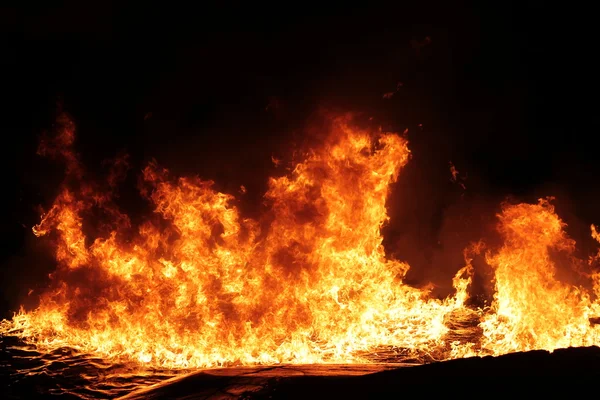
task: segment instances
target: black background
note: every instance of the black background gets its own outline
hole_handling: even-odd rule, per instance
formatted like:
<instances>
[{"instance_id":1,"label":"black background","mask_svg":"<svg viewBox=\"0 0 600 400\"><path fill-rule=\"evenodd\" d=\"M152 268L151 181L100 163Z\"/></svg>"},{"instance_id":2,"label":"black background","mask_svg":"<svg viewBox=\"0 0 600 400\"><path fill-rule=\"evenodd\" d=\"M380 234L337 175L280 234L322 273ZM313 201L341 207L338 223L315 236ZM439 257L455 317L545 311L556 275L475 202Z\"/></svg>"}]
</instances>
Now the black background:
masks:
<instances>
[{"instance_id":1,"label":"black background","mask_svg":"<svg viewBox=\"0 0 600 400\"><path fill-rule=\"evenodd\" d=\"M491 4L395 2L394 6L373 4L368 6L271 4L246 6L233 3L203 4L189 9L103 2L96 4L63 0L37 9L32 4L0 9L0 60L2 109L2 189L0 310L6 315L24 302L28 290L42 288L54 266L49 249L30 232L39 219L38 206L50 206L63 177L63 166L35 155L40 133L51 128L59 103L73 117L77 127L76 149L91 172L101 172L101 161L124 151L131 155L133 177L153 157L177 174L196 174L216 181L218 189L235 194L242 183L249 189L240 206L247 215L258 211L268 175L276 173L270 155L285 155L320 106L369 114L386 129L408 132L414 157L396 186L389 203L392 220L386 231L386 251L414 265L408 281L418 284L430 279L445 282L461 265L462 247L488 230L500 203L507 196L530 202L541 196L555 195L559 212L569 224L569 233L576 238L588 236L590 222L600 223L597 195L596 129L598 81L597 42L590 10L551 6L542 1L498 2ZM449 160L466 176L466 191L450 181ZM124 207L137 211L134 186L123 188ZM382 94L395 90L398 81L404 85L388 100Z\"/></svg>"}]
</instances>

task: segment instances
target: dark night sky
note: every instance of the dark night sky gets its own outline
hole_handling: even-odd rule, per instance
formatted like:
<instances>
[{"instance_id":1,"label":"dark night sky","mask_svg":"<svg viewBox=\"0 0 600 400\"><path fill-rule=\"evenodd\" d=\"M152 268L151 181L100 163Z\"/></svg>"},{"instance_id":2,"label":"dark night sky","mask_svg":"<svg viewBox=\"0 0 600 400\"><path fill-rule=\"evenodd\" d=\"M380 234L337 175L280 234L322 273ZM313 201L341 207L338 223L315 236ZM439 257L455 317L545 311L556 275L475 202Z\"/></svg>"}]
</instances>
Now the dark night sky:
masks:
<instances>
[{"instance_id":1,"label":"dark night sky","mask_svg":"<svg viewBox=\"0 0 600 400\"><path fill-rule=\"evenodd\" d=\"M414 156L391 200L392 225L387 236L400 254L403 246L430 249L439 238L460 230L443 222L461 213L479 213L489 201L495 204L509 194L527 201L546 195L557 195L568 220L600 223L600 212L596 207L598 167L595 156L598 81L594 50L597 45L586 10L551 9L541 1L507 2L473 7L453 1L441 6L397 2L394 8L380 6L293 10L291 5L241 7L233 4L184 10L140 6L128 8L108 1L94 6L65 0L37 9L30 7L0 9L0 71L2 75L3 202L0 232L2 275L0 310L14 308L30 287L35 287L53 266L46 249L34 243L30 228L38 221L37 205L49 206L62 178L61 166L35 155L39 134L51 126L59 101L73 117L78 127L77 148L89 168L99 168L101 161L123 150L131 155L136 173L150 157L178 173L214 179L220 189L233 193L241 183L249 187L248 213L258 204L271 168L270 155L283 153L320 105L371 114L385 126L402 132L407 127ZM468 177L466 194L449 180L448 162L452 160ZM433 263L437 256L425 249L423 254L409 256L416 265ZM404 86L388 101L381 95L394 90L398 81ZM276 111L264 109L275 97L281 105ZM427 46L419 47L426 37L432 40Z\"/></svg>"}]
</instances>

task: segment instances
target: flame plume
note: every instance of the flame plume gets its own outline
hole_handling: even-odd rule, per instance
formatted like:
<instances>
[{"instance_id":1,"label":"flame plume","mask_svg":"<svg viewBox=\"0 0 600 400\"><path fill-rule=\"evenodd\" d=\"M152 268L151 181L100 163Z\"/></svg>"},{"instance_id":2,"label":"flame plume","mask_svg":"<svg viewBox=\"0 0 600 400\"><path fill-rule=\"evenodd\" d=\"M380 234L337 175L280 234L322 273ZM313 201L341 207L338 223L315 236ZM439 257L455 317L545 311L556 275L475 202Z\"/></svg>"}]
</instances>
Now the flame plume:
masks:
<instances>
[{"instance_id":1,"label":"flame plume","mask_svg":"<svg viewBox=\"0 0 600 400\"><path fill-rule=\"evenodd\" d=\"M483 242L465 252L466 264L454 277L455 294L442 300L402 282L410 265L385 256L381 227L388 221L386 202L390 188L411 156L406 139L392 133L372 132L353 127L349 116L334 118L327 141L311 151L285 176L270 179L265 199L270 207L264 222L243 217L234 204L234 196L216 191L212 182L190 177L177 178L153 161L142 172L142 192L152 204L155 213L135 228L113 201L116 184L127 164L125 158L117 161L105 185L83 182L79 159L72 151L74 124L63 115L56 139L42 142L40 154L58 155L66 161L68 182L33 231L36 236L50 236L56 243L57 270L53 275L53 287L41 297L38 309L20 312L0 325L0 334L17 335L45 350L66 346L109 359L167 368L190 368L229 365L288 363L369 362L368 355L389 347L413 356L427 354L436 359L597 344L600 337L590 319L599 312L595 294L559 281L555 276L554 250L572 252L575 246L549 201L506 206L499 216L499 230L505 242L499 249L486 251L486 261L494 269L496 291L492 305L486 309L471 309L468 304L468 292L473 272L470 254L484 251ZM94 239L83 231L84 218L97 208L111 219ZM475 318L478 335L463 322Z\"/></svg>"},{"instance_id":2,"label":"flame plume","mask_svg":"<svg viewBox=\"0 0 600 400\"><path fill-rule=\"evenodd\" d=\"M550 350L574 346L588 346L600 343L599 330L590 328L590 319L599 314L598 304L592 302L591 295L583 289L560 282L556 277L557 269L551 251L574 252L575 242L567 236L564 230L565 225L556 214L548 199L541 199L538 204L519 204L505 207L499 217L499 228L504 240L503 246L495 253L487 253L487 262L495 269L496 289L492 311L482 320L483 336L482 345L496 355L517 351L540 349Z\"/></svg>"}]
</instances>

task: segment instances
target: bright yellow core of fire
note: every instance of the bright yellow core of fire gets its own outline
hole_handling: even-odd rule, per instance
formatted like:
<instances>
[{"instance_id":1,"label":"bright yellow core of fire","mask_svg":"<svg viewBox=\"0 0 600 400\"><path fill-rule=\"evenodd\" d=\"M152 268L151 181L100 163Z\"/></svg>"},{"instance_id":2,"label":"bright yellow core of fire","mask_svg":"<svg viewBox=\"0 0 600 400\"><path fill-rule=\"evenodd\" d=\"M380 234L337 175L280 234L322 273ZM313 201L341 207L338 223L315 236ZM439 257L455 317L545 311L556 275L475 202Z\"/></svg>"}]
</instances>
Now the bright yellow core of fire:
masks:
<instances>
[{"instance_id":1,"label":"bright yellow core of fire","mask_svg":"<svg viewBox=\"0 0 600 400\"><path fill-rule=\"evenodd\" d=\"M309 152L283 176L270 179L265 197L268 209L261 221L242 217L234 204L235 197L213 190L212 183L195 178L175 178L153 162L143 170L144 193L152 203L155 212L135 228L113 203L110 190L80 182L75 190L65 187L34 229L36 236L50 235L56 242L57 269L52 288L42 295L38 309L21 312L0 324L0 334L16 335L46 351L65 346L106 358L164 368L188 368L233 365L288 363L369 362L381 349L397 349L414 356L426 354L438 359L574 346L600 345L600 329L589 320L599 314L600 278L590 272L590 290L561 282L556 276L555 252L571 255L575 244L564 232L564 225L547 199L535 204L505 205L498 217L498 229L504 242L493 249L481 242L466 250L465 264L454 277L455 294L442 300L402 283L409 265L386 257L382 243L381 226L387 221L386 202L391 186L411 157L406 140L396 134L365 131L350 126L348 117L334 119L328 139L318 148ZM486 309L473 309L466 306L472 274L471 257L479 252L495 273L494 302ZM66 158L69 175L78 177L78 159L69 149L75 132L72 123L66 121L51 150ZM83 233L83 215L93 209L101 210L111 221L94 240ZM461 321L476 318L472 331L452 335ZM107 189L114 186L110 178Z\"/></svg>"}]
</instances>

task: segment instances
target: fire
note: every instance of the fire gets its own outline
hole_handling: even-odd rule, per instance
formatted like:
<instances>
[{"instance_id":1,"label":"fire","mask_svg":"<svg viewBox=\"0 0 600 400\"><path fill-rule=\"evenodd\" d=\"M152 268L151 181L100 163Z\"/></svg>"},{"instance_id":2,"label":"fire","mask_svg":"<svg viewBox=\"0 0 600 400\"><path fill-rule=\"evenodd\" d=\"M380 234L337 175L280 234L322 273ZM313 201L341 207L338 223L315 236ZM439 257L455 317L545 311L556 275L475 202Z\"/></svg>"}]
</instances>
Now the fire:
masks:
<instances>
[{"instance_id":1,"label":"fire","mask_svg":"<svg viewBox=\"0 0 600 400\"><path fill-rule=\"evenodd\" d=\"M482 346L489 349L496 355L516 351L539 349L551 350L559 348L596 345L600 343L600 330L590 327L590 318L599 315L598 303L592 301L591 294L581 288L557 280L557 262L553 260L552 252L563 252L569 255L575 250L575 242L567 236L563 229L565 225L556 214L548 199L541 199L538 204L522 204L506 206L499 218L499 228L504 240L503 246L496 252L486 254L487 262L495 269L496 289L492 311L482 320L483 335Z\"/></svg>"},{"instance_id":2,"label":"fire","mask_svg":"<svg viewBox=\"0 0 600 400\"><path fill-rule=\"evenodd\" d=\"M548 199L535 204L506 205L499 215L498 227L504 243L496 250L481 242L464 252L466 261L453 280L455 294L445 299L434 298L426 289L417 289L402 282L410 265L386 256L381 229L388 220L386 202L392 185L411 156L407 140L393 133L373 132L356 127L349 116L333 118L327 139L294 164L288 175L270 178L265 200L269 208L258 221L244 217L235 205L235 196L215 191L213 182L194 177L176 177L154 161L142 170L141 192L153 206L154 213L136 226L115 206L116 186L128 164L124 158L115 162L106 184L83 182L79 157L72 151L75 124L62 115L55 138L41 142L40 153L62 158L68 167L64 188L33 231L36 236L49 236L56 244L56 257L59 267L53 275L53 287L42 296L37 310L22 311L0 325L0 334L19 336L41 349L50 350L65 346L105 358L163 368L193 368L232 365L291 363L369 362L376 353L390 348L418 358L425 354L438 360L480 354L496 355L514 351L600 344L599 329L589 321L600 313L595 291L563 283L557 278L554 251L572 255L575 246ZM485 260L495 273L495 294L491 306L479 310L469 303L469 289L473 273L472 258L486 250ZM106 220L94 238L84 231L84 221L99 210ZM464 322L476 318L475 327L468 327ZM600 282L592 273L591 281Z\"/></svg>"}]
</instances>

